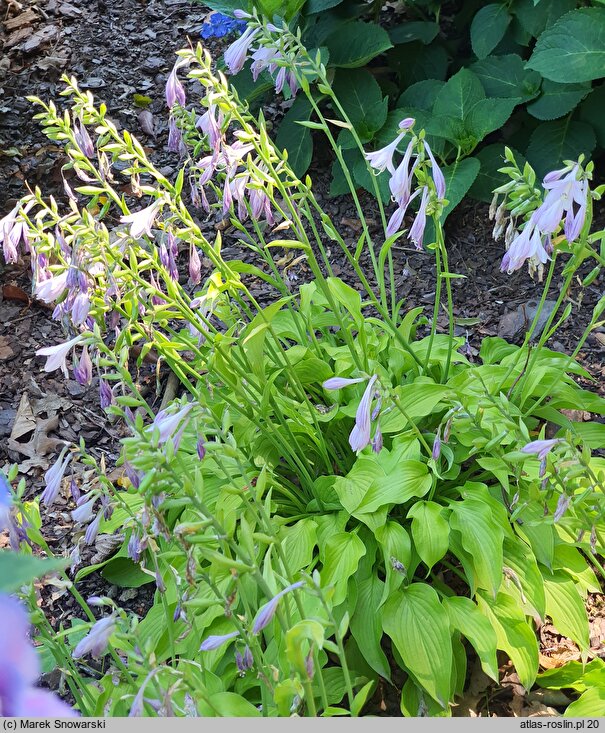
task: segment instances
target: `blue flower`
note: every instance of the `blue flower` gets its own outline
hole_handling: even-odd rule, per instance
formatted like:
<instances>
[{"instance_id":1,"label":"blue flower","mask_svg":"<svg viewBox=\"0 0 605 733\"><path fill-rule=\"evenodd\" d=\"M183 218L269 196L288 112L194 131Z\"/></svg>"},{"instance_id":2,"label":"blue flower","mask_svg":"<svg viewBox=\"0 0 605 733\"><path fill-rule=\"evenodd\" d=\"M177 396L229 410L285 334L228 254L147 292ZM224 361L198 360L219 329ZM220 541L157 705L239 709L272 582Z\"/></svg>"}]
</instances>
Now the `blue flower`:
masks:
<instances>
[{"instance_id":1,"label":"blue flower","mask_svg":"<svg viewBox=\"0 0 605 733\"><path fill-rule=\"evenodd\" d=\"M215 12L202 27L200 34L201 38L205 39L216 38L220 38L232 33L245 31L247 25L245 20L239 20L231 18L221 13Z\"/></svg>"}]
</instances>

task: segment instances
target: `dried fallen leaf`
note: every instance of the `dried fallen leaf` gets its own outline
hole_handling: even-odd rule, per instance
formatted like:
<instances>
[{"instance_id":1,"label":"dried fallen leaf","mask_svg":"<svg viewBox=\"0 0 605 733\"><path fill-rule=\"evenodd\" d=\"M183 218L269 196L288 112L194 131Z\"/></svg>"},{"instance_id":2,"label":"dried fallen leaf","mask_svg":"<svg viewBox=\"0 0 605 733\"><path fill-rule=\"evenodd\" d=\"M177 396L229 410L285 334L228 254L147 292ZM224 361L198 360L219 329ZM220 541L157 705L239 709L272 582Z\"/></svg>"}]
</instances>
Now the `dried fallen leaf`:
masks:
<instances>
[{"instance_id":1,"label":"dried fallen leaf","mask_svg":"<svg viewBox=\"0 0 605 733\"><path fill-rule=\"evenodd\" d=\"M22 302L29 304L30 300L26 292L21 288L17 286L8 284L3 286L2 292L5 299L10 300Z\"/></svg>"},{"instance_id":2,"label":"dried fallen leaf","mask_svg":"<svg viewBox=\"0 0 605 733\"><path fill-rule=\"evenodd\" d=\"M155 137L154 120L152 113L148 109L143 109L138 113L137 117L142 130L147 134Z\"/></svg>"},{"instance_id":3,"label":"dried fallen leaf","mask_svg":"<svg viewBox=\"0 0 605 733\"><path fill-rule=\"evenodd\" d=\"M0 361L9 359L14 356L14 352L9 343L6 337L0 335Z\"/></svg>"}]
</instances>

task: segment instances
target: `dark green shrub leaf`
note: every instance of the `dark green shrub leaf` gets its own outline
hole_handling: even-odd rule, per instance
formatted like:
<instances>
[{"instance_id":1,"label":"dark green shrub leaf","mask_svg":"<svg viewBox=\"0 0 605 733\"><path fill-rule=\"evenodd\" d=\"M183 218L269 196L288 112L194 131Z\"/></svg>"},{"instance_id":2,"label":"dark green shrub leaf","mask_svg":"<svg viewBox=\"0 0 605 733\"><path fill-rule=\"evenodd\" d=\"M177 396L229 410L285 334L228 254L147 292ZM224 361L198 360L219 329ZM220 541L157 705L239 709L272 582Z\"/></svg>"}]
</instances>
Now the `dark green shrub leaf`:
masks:
<instances>
[{"instance_id":1,"label":"dark green shrub leaf","mask_svg":"<svg viewBox=\"0 0 605 733\"><path fill-rule=\"evenodd\" d=\"M422 21L412 21L394 27L389 30L389 35L394 45L407 43L418 40L426 45L432 42L439 31L439 27L437 23Z\"/></svg>"},{"instance_id":2,"label":"dark green shrub leaf","mask_svg":"<svg viewBox=\"0 0 605 733\"><path fill-rule=\"evenodd\" d=\"M596 135L597 141L600 147L605 147L605 114L602 113L605 108L605 84L602 84L591 92L582 103L579 108L579 116L581 120L591 125Z\"/></svg>"},{"instance_id":3,"label":"dark green shrub leaf","mask_svg":"<svg viewBox=\"0 0 605 733\"><path fill-rule=\"evenodd\" d=\"M464 121L467 117L471 109L476 103L485 98L483 87L478 77L471 71L467 69L462 69L451 77L437 94L433 110L433 115L448 117L454 117Z\"/></svg>"},{"instance_id":4,"label":"dark green shrub leaf","mask_svg":"<svg viewBox=\"0 0 605 733\"><path fill-rule=\"evenodd\" d=\"M448 66L448 55L443 46L435 43L426 46L419 41L398 46L387 54L389 65L396 71L400 79L402 87L427 79L445 80Z\"/></svg>"},{"instance_id":5,"label":"dark green shrub leaf","mask_svg":"<svg viewBox=\"0 0 605 733\"><path fill-rule=\"evenodd\" d=\"M546 78L561 83L574 83L594 80L603 76L605 65L605 8L582 8L570 12L563 16L551 27L541 34L527 66L538 71Z\"/></svg>"},{"instance_id":6,"label":"dark green shrub leaf","mask_svg":"<svg viewBox=\"0 0 605 733\"><path fill-rule=\"evenodd\" d=\"M383 608L383 623L385 631L393 641L406 667L416 682L445 709L451 696L452 686L451 674L453 659L449 620L446 609L441 605L437 592L427 584L413 583L392 595Z\"/></svg>"},{"instance_id":7,"label":"dark green shrub leaf","mask_svg":"<svg viewBox=\"0 0 605 733\"><path fill-rule=\"evenodd\" d=\"M478 175L480 167L479 159L473 157L461 159L450 165L443 168L443 171L446 183L446 197L449 203L445 208L442 217L442 223L457 204L458 205L469 189Z\"/></svg>"},{"instance_id":8,"label":"dark green shrub leaf","mask_svg":"<svg viewBox=\"0 0 605 733\"><path fill-rule=\"evenodd\" d=\"M281 149L286 148L288 152L288 161L295 174L300 177L306 172L311 162L313 150L313 141L310 129L296 123L300 121L308 121L312 111L311 103L306 97L299 95L283 118L278 128L275 140L277 147Z\"/></svg>"},{"instance_id":9,"label":"dark green shrub leaf","mask_svg":"<svg viewBox=\"0 0 605 733\"><path fill-rule=\"evenodd\" d=\"M500 129L511 115L514 108L521 100L520 98L500 99L494 98L479 100L471 109L465 122L466 129L479 141L492 131Z\"/></svg>"},{"instance_id":10,"label":"dark green shrub leaf","mask_svg":"<svg viewBox=\"0 0 605 733\"><path fill-rule=\"evenodd\" d=\"M336 6L340 4L344 0L308 0L304 8L306 14L314 14L319 13Z\"/></svg>"},{"instance_id":11,"label":"dark green shrub leaf","mask_svg":"<svg viewBox=\"0 0 605 733\"><path fill-rule=\"evenodd\" d=\"M576 0L542 0L537 3L532 0L515 0L512 7L512 11L516 16L521 26L536 39L545 29L551 27L556 20L576 7Z\"/></svg>"},{"instance_id":12,"label":"dark green shrub leaf","mask_svg":"<svg viewBox=\"0 0 605 733\"><path fill-rule=\"evenodd\" d=\"M498 3L486 5L479 10L474 17L471 26L470 32L473 51L479 59L485 58L498 44L502 39L511 21L512 17L509 13L506 6Z\"/></svg>"},{"instance_id":13,"label":"dark green shrub leaf","mask_svg":"<svg viewBox=\"0 0 605 733\"><path fill-rule=\"evenodd\" d=\"M325 41L330 53L330 63L335 66L349 68L363 66L369 61L393 46L388 35L383 28L378 25L359 21L347 24L346 31L339 29L328 36Z\"/></svg>"},{"instance_id":14,"label":"dark green shrub leaf","mask_svg":"<svg viewBox=\"0 0 605 733\"><path fill-rule=\"evenodd\" d=\"M433 79L427 79L409 86L400 96L397 103L397 107L410 108L416 108L430 113L434 105L437 95L444 85L444 81Z\"/></svg>"},{"instance_id":15,"label":"dark green shrub leaf","mask_svg":"<svg viewBox=\"0 0 605 733\"><path fill-rule=\"evenodd\" d=\"M526 152L527 159L534 168L539 177L543 177L548 171L556 169L563 160L570 159L576 159L582 153L590 155L596 144L595 134L591 126L586 123L571 120L567 117L559 120L545 122L539 125L531 135L529 145Z\"/></svg>"},{"instance_id":16,"label":"dark green shrub leaf","mask_svg":"<svg viewBox=\"0 0 605 733\"><path fill-rule=\"evenodd\" d=\"M539 97L527 106L527 111L533 116L542 120L553 120L565 115L575 108L578 103L591 91L590 83L586 82L582 84L562 84L544 79L542 86L542 92Z\"/></svg>"},{"instance_id":17,"label":"dark green shrub leaf","mask_svg":"<svg viewBox=\"0 0 605 733\"><path fill-rule=\"evenodd\" d=\"M381 89L373 75L365 69L339 69L336 74L333 85L333 90L347 115L360 136L363 142L370 140L375 132L383 126L386 120L388 99L383 96Z\"/></svg>"},{"instance_id":18,"label":"dark green shrub leaf","mask_svg":"<svg viewBox=\"0 0 605 733\"><path fill-rule=\"evenodd\" d=\"M508 54L500 56L489 56L471 65L470 70L478 76L488 97L510 98L519 97L523 101L531 99L537 95L540 87L541 77L538 72L525 69L525 63L518 54Z\"/></svg>"}]
</instances>

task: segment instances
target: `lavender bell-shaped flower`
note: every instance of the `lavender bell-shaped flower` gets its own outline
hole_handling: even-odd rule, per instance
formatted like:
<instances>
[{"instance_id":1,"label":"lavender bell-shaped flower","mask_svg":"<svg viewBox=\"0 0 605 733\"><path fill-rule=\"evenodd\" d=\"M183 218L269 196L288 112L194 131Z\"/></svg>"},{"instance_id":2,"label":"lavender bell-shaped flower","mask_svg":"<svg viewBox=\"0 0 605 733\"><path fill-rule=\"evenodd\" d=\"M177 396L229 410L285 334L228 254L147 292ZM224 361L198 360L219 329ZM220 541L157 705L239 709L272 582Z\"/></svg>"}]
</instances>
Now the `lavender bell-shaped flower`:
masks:
<instances>
[{"instance_id":1,"label":"lavender bell-shaped flower","mask_svg":"<svg viewBox=\"0 0 605 733\"><path fill-rule=\"evenodd\" d=\"M67 287L68 269L59 275L53 275L42 280L37 283L34 292L36 298L46 303L52 303L58 299L63 294Z\"/></svg>"},{"instance_id":2,"label":"lavender bell-shaped flower","mask_svg":"<svg viewBox=\"0 0 605 733\"><path fill-rule=\"evenodd\" d=\"M532 441L521 448L521 452L536 455L540 460L544 459L551 450L557 445L565 441L561 439L546 439L540 440Z\"/></svg>"},{"instance_id":3,"label":"lavender bell-shaped flower","mask_svg":"<svg viewBox=\"0 0 605 733\"><path fill-rule=\"evenodd\" d=\"M173 68L167 80L165 91L167 105L170 109L178 102L183 108L186 103L186 96L184 88L177 75L177 71L181 63L177 62Z\"/></svg>"},{"instance_id":4,"label":"lavender bell-shaped flower","mask_svg":"<svg viewBox=\"0 0 605 733\"><path fill-rule=\"evenodd\" d=\"M45 372L50 372L60 368L67 379L68 375L66 361L67 355L74 346L81 342L84 337L80 334L74 338L63 343L50 347L41 348L36 351L36 355L48 357L44 367Z\"/></svg>"},{"instance_id":5,"label":"lavender bell-shaped flower","mask_svg":"<svg viewBox=\"0 0 605 733\"><path fill-rule=\"evenodd\" d=\"M227 67L232 75L237 74L243 67L245 63L250 47L258 33L260 29L254 29L249 27L238 39L231 44L224 54L224 60Z\"/></svg>"},{"instance_id":6,"label":"lavender bell-shaped flower","mask_svg":"<svg viewBox=\"0 0 605 733\"><path fill-rule=\"evenodd\" d=\"M350 385L366 381L366 377L355 378L351 378L333 377L325 381L322 385L324 389L331 390L337 390L345 387Z\"/></svg>"},{"instance_id":7,"label":"lavender bell-shaped flower","mask_svg":"<svg viewBox=\"0 0 605 733\"><path fill-rule=\"evenodd\" d=\"M191 243L189 259L189 280L191 285L196 285L200 283L201 279L201 260L197 248Z\"/></svg>"},{"instance_id":8,"label":"lavender bell-shaped flower","mask_svg":"<svg viewBox=\"0 0 605 733\"><path fill-rule=\"evenodd\" d=\"M77 144L83 154L88 158L94 157L95 149L91 139L85 126L81 121L74 120L74 137Z\"/></svg>"},{"instance_id":9,"label":"lavender bell-shaped flower","mask_svg":"<svg viewBox=\"0 0 605 733\"><path fill-rule=\"evenodd\" d=\"M419 209L415 219L409 232L408 237L416 246L418 250L422 250L422 245L426 223L426 210L428 202L428 197L429 191L426 185L422 190L422 197Z\"/></svg>"},{"instance_id":10,"label":"lavender bell-shaped flower","mask_svg":"<svg viewBox=\"0 0 605 733\"><path fill-rule=\"evenodd\" d=\"M9 518L11 513L13 496L12 490L9 482L4 473L0 470L0 532L2 532L8 528L9 524Z\"/></svg>"},{"instance_id":11,"label":"lavender bell-shaped flower","mask_svg":"<svg viewBox=\"0 0 605 733\"><path fill-rule=\"evenodd\" d=\"M40 499L48 508L52 505L58 496L63 478L68 465L72 457L71 454L67 453L68 449L66 445L62 450L56 462L45 474L45 488Z\"/></svg>"},{"instance_id":12,"label":"lavender bell-shaped flower","mask_svg":"<svg viewBox=\"0 0 605 733\"><path fill-rule=\"evenodd\" d=\"M112 615L97 621L92 627L89 632L76 646L72 654L73 658L80 658L90 653L95 657L100 657L104 652L108 646L110 637L114 632L117 626L115 617Z\"/></svg>"},{"instance_id":13,"label":"lavender bell-shaped flower","mask_svg":"<svg viewBox=\"0 0 605 733\"><path fill-rule=\"evenodd\" d=\"M199 651L211 651L217 649L225 643L238 636L240 632L236 631L227 634L221 635L211 635L206 638L201 645Z\"/></svg>"},{"instance_id":14,"label":"lavender bell-shaped flower","mask_svg":"<svg viewBox=\"0 0 605 733\"><path fill-rule=\"evenodd\" d=\"M151 229L155 221L158 211L164 202L163 198L160 197L152 204L136 212L120 217L121 223L130 223L130 236L136 239L140 238L144 233L151 238L152 235Z\"/></svg>"},{"instance_id":15,"label":"lavender bell-shaped flower","mask_svg":"<svg viewBox=\"0 0 605 733\"><path fill-rule=\"evenodd\" d=\"M75 380L82 386L87 386L91 384L92 380L92 363L88 351L88 346L85 344L80 358L74 366L73 371Z\"/></svg>"},{"instance_id":16,"label":"lavender bell-shaped flower","mask_svg":"<svg viewBox=\"0 0 605 733\"><path fill-rule=\"evenodd\" d=\"M147 431L152 432L159 429L159 444L161 445L171 438L175 438L175 434L181 424L187 417L193 406L190 402L174 413L170 413L167 409L159 411L152 423L148 426Z\"/></svg>"},{"instance_id":17,"label":"lavender bell-shaped flower","mask_svg":"<svg viewBox=\"0 0 605 733\"><path fill-rule=\"evenodd\" d=\"M110 386L106 380L100 379L99 383L100 405L101 408L104 409L108 407L114 403L114 399L112 390Z\"/></svg>"},{"instance_id":18,"label":"lavender bell-shaped flower","mask_svg":"<svg viewBox=\"0 0 605 733\"><path fill-rule=\"evenodd\" d=\"M370 443L371 435L371 404L373 396L373 388L378 376L374 374L370 379L357 409L355 425L349 436L349 443L353 451L357 452L363 449Z\"/></svg>"},{"instance_id":19,"label":"lavender bell-shaped flower","mask_svg":"<svg viewBox=\"0 0 605 733\"><path fill-rule=\"evenodd\" d=\"M253 634L257 634L269 624L276 612L280 599L286 594L304 585L304 581L298 581L288 586L277 594L259 609L255 619L252 631Z\"/></svg>"}]
</instances>

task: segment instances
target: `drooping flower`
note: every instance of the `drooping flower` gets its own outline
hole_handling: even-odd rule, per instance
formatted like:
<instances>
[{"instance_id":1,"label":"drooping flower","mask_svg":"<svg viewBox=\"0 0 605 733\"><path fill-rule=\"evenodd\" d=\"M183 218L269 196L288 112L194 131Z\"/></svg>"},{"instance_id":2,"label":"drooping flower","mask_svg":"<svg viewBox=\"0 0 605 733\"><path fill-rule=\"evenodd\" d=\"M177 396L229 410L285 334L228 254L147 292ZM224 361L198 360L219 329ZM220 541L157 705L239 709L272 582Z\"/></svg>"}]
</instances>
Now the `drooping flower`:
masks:
<instances>
[{"instance_id":1,"label":"drooping flower","mask_svg":"<svg viewBox=\"0 0 605 733\"><path fill-rule=\"evenodd\" d=\"M87 497L81 497L85 501L80 500L76 509L71 512L72 518L75 522L85 524L91 521L94 515L94 506L97 499L96 495L92 498L87 500Z\"/></svg>"},{"instance_id":2,"label":"drooping flower","mask_svg":"<svg viewBox=\"0 0 605 733\"><path fill-rule=\"evenodd\" d=\"M114 616L110 615L99 620L94 624L88 633L77 645L71 654L75 658L80 658L90 653L95 657L101 656L107 648L110 638L116 628L116 620Z\"/></svg>"},{"instance_id":3,"label":"drooping flower","mask_svg":"<svg viewBox=\"0 0 605 733\"><path fill-rule=\"evenodd\" d=\"M376 429L373 437L371 443L373 453L378 453L382 450L383 444L383 437L381 429L379 424Z\"/></svg>"},{"instance_id":4,"label":"drooping flower","mask_svg":"<svg viewBox=\"0 0 605 733\"><path fill-rule=\"evenodd\" d=\"M159 444L161 445L171 438L176 439L177 430L183 421L187 418L188 414L193 407L192 403L188 403L176 412L172 413L169 408L159 411L153 422L148 426L147 430L152 433L159 429Z\"/></svg>"},{"instance_id":5,"label":"drooping flower","mask_svg":"<svg viewBox=\"0 0 605 733\"><path fill-rule=\"evenodd\" d=\"M67 280L69 269L60 274L51 276L37 282L34 293L37 299L44 301L46 303L51 303L57 300L67 288Z\"/></svg>"},{"instance_id":6,"label":"drooping flower","mask_svg":"<svg viewBox=\"0 0 605 733\"><path fill-rule=\"evenodd\" d=\"M252 631L253 634L257 634L269 624L275 614L279 602L282 597L293 590L301 587L304 585L304 581L298 581L288 586L277 594L269 601L260 608L255 619Z\"/></svg>"},{"instance_id":7,"label":"drooping flower","mask_svg":"<svg viewBox=\"0 0 605 733\"><path fill-rule=\"evenodd\" d=\"M544 245L541 234L535 223L533 215L525 226L522 232L515 237L502 260L501 267L501 271L510 274L521 267L525 261L530 260L535 263L545 264L549 258Z\"/></svg>"},{"instance_id":8,"label":"drooping flower","mask_svg":"<svg viewBox=\"0 0 605 733\"><path fill-rule=\"evenodd\" d=\"M66 445L62 450L57 460L54 465L45 472L45 488L40 500L48 507L52 505L58 496L63 478L68 465L72 457L71 454L67 453L68 449Z\"/></svg>"},{"instance_id":9,"label":"drooping flower","mask_svg":"<svg viewBox=\"0 0 605 733\"><path fill-rule=\"evenodd\" d=\"M231 74L237 74L243 67L245 63L250 47L258 33L260 29L255 29L248 27L244 33L235 41L229 47L224 54L224 61Z\"/></svg>"},{"instance_id":10,"label":"drooping flower","mask_svg":"<svg viewBox=\"0 0 605 733\"><path fill-rule=\"evenodd\" d=\"M446 189L446 185L443 173L436 161L428 143L425 139L424 144L425 150L431 162L431 167L432 177L434 182L437 195L439 199L443 199L445 197Z\"/></svg>"},{"instance_id":11,"label":"drooping flower","mask_svg":"<svg viewBox=\"0 0 605 733\"><path fill-rule=\"evenodd\" d=\"M236 631L227 634L221 635L211 635L206 638L201 645L199 651L209 651L214 650L218 648L228 641L238 636L240 632Z\"/></svg>"},{"instance_id":12,"label":"drooping flower","mask_svg":"<svg viewBox=\"0 0 605 733\"><path fill-rule=\"evenodd\" d=\"M391 174L395 174L395 168L393 164L393 157L399 144L408 131L403 129L391 143L380 149L370 153L365 153L364 155L372 167L380 173L387 169L388 169Z\"/></svg>"},{"instance_id":13,"label":"drooping flower","mask_svg":"<svg viewBox=\"0 0 605 733\"><path fill-rule=\"evenodd\" d=\"M24 608L16 599L0 593L0 617L3 621L0 625L0 718L25 717L29 718L42 717L77 717L78 713L52 693L34 686L40 674L38 655L28 638L29 622Z\"/></svg>"},{"instance_id":14,"label":"drooping flower","mask_svg":"<svg viewBox=\"0 0 605 733\"><path fill-rule=\"evenodd\" d=\"M152 236L151 230L158 212L164 201L161 197L152 204L136 212L121 217L119 221L130 224L130 236L137 240L144 234L150 237Z\"/></svg>"},{"instance_id":15,"label":"drooping flower","mask_svg":"<svg viewBox=\"0 0 605 733\"><path fill-rule=\"evenodd\" d=\"M441 426L439 426L433 443L432 452L432 457L435 462L439 459L441 452Z\"/></svg>"},{"instance_id":16,"label":"drooping flower","mask_svg":"<svg viewBox=\"0 0 605 733\"><path fill-rule=\"evenodd\" d=\"M532 441L521 448L522 452L536 455L541 460L557 445L565 441L561 439L545 439L539 440Z\"/></svg>"},{"instance_id":17,"label":"drooping flower","mask_svg":"<svg viewBox=\"0 0 605 733\"><path fill-rule=\"evenodd\" d=\"M36 355L48 357L44 367L45 372L50 372L60 368L67 379L68 373L66 363L66 359L68 354L72 348L82 341L84 337L80 334L72 339L63 343L50 347L41 348L36 351Z\"/></svg>"},{"instance_id":18,"label":"drooping flower","mask_svg":"<svg viewBox=\"0 0 605 733\"><path fill-rule=\"evenodd\" d=\"M540 231L545 234L554 234L565 214L564 232L566 239L571 243L578 237L585 221L589 191L587 180L577 178L580 171L579 163L569 165L563 169L547 174L543 181L543 186L548 192L542 204L531 217Z\"/></svg>"},{"instance_id":19,"label":"drooping flower","mask_svg":"<svg viewBox=\"0 0 605 733\"><path fill-rule=\"evenodd\" d=\"M103 516L103 514L100 510L93 521L89 523L87 528L85 534L84 540L85 544L90 545L94 543L98 534L99 529L101 520Z\"/></svg>"},{"instance_id":20,"label":"drooping flower","mask_svg":"<svg viewBox=\"0 0 605 733\"><path fill-rule=\"evenodd\" d=\"M355 425L349 436L349 443L353 451L359 451L366 447L370 442L371 434L371 404L373 396L373 388L378 376L374 374L370 379L357 409Z\"/></svg>"},{"instance_id":21,"label":"drooping flower","mask_svg":"<svg viewBox=\"0 0 605 733\"><path fill-rule=\"evenodd\" d=\"M92 380L92 362L88 352L88 345L85 345L80 358L74 366L73 371L75 380L82 386L87 386L91 384Z\"/></svg>"},{"instance_id":22,"label":"drooping flower","mask_svg":"<svg viewBox=\"0 0 605 733\"><path fill-rule=\"evenodd\" d=\"M186 102L186 97L184 88L177 75L177 71L181 63L177 62L173 68L169 76L166 84L165 93L167 104L167 106L171 109L177 101L181 106L185 106Z\"/></svg>"},{"instance_id":23,"label":"drooping flower","mask_svg":"<svg viewBox=\"0 0 605 733\"><path fill-rule=\"evenodd\" d=\"M196 446L196 450L199 460L203 460L206 454L206 442L203 436L198 439Z\"/></svg>"},{"instance_id":24,"label":"drooping flower","mask_svg":"<svg viewBox=\"0 0 605 733\"><path fill-rule=\"evenodd\" d=\"M325 381L322 385L324 389L331 390L337 390L353 384L359 383L365 381L368 377L352 378L332 377Z\"/></svg>"},{"instance_id":25,"label":"drooping flower","mask_svg":"<svg viewBox=\"0 0 605 733\"><path fill-rule=\"evenodd\" d=\"M426 223L426 210L428 202L429 189L425 185L422 190L422 196L418 212L408 234L408 238L413 242L418 250L422 250L422 245Z\"/></svg>"}]
</instances>

